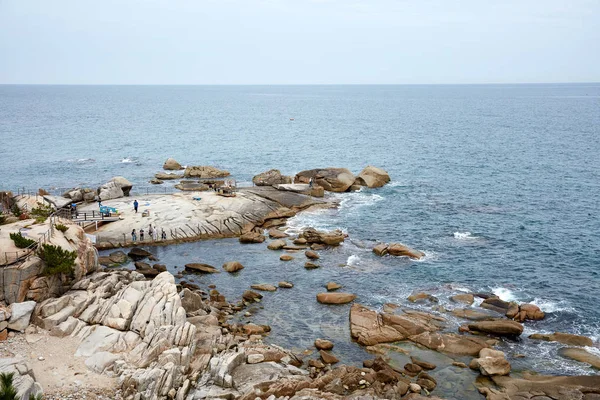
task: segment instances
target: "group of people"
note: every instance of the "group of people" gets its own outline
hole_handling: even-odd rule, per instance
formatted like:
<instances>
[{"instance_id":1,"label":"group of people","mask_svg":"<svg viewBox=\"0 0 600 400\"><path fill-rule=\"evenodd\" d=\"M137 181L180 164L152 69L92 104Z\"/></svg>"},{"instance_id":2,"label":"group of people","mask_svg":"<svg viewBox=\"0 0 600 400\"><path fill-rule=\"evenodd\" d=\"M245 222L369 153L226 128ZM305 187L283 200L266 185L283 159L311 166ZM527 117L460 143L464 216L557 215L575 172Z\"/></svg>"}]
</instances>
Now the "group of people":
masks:
<instances>
[{"instance_id":1,"label":"group of people","mask_svg":"<svg viewBox=\"0 0 600 400\"><path fill-rule=\"evenodd\" d=\"M154 241L158 240L158 228L151 225L153 224L149 224L148 232L149 238ZM139 237L140 241L144 241L145 237L145 232L143 228L139 229ZM167 234L163 228L161 228L160 236L161 240L167 240ZM131 234L133 242L137 241L138 235L135 228L133 229Z\"/></svg>"}]
</instances>

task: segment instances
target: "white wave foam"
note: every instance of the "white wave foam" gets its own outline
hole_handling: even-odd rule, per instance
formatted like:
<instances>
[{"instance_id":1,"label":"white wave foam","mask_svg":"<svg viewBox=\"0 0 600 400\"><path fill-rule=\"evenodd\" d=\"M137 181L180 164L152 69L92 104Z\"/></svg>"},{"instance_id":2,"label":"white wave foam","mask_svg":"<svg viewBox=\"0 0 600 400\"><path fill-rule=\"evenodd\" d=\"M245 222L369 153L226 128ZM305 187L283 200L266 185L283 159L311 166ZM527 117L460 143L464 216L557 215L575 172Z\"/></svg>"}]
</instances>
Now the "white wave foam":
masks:
<instances>
[{"instance_id":1,"label":"white wave foam","mask_svg":"<svg viewBox=\"0 0 600 400\"><path fill-rule=\"evenodd\" d=\"M454 238L461 240L469 240L478 239L478 237L472 235L471 232L454 232L453 234Z\"/></svg>"},{"instance_id":2,"label":"white wave foam","mask_svg":"<svg viewBox=\"0 0 600 400\"><path fill-rule=\"evenodd\" d=\"M91 163L95 162L95 159L91 158L80 158L78 159L70 159L66 161L68 162L72 162L80 164L87 163Z\"/></svg>"},{"instance_id":3,"label":"white wave foam","mask_svg":"<svg viewBox=\"0 0 600 400\"><path fill-rule=\"evenodd\" d=\"M358 255L352 254L353 255L349 256L346 262L347 265L350 266L357 266L361 259L360 258Z\"/></svg>"},{"instance_id":4,"label":"white wave foam","mask_svg":"<svg viewBox=\"0 0 600 400\"><path fill-rule=\"evenodd\" d=\"M132 163L136 161L134 160L136 159L127 157L125 158L124 158L119 162L124 163Z\"/></svg>"},{"instance_id":5,"label":"white wave foam","mask_svg":"<svg viewBox=\"0 0 600 400\"><path fill-rule=\"evenodd\" d=\"M568 305L566 301L560 301L556 302L542 299L538 298L533 299L530 303L535 305L539 307L543 312L547 313L562 312L560 311L567 312L575 312L574 308Z\"/></svg>"},{"instance_id":6,"label":"white wave foam","mask_svg":"<svg viewBox=\"0 0 600 400\"><path fill-rule=\"evenodd\" d=\"M492 292L502 300L505 301L516 301L516 297L515 295L510 289L502 287L492 288Z\"/></svg>"},{"instance_id":7,"label":"white wave foam","mask_svg":"<svg viewBox=\"0 0 600 400\"><path fill-rule=\"evenodd\" d=\"M420 259L411 259L412 261L417 262L427 262L435 260L437 260L439 257L438 253L434 252L427 251L423 250L419 250L421 251L426 255Z\"/></svg>"},{"instance_id":8,"label":"white wave foam","mask_svg":"<svg viewBox=\"0 0 600 400\"><path fill-rule=\"evenodd\" d=\"M371 206L383 200L384 197L378 194L369 193L358 191L359 192L345 193L344 192L343 196L337 195L334 196L340 199L340 208L353 208L360 207Z\"/></svg>"},{"instance_id":9,"label":"white wave foam","mask_svg":"<svg viewBox=\"0 0 600 400\"><path fill-rule=\"evenodd\" d=\"M335 211L331 209L316 209L312 210L303 211L295 216L287 220L286 227L287 225L286 233L293 235L298 234L305 228L312 227L318 230L324 230L341 229L345 231L343 228L336 227L332 227L326 224L327 219L325 217Z\"/></svg>"}]
</instances>

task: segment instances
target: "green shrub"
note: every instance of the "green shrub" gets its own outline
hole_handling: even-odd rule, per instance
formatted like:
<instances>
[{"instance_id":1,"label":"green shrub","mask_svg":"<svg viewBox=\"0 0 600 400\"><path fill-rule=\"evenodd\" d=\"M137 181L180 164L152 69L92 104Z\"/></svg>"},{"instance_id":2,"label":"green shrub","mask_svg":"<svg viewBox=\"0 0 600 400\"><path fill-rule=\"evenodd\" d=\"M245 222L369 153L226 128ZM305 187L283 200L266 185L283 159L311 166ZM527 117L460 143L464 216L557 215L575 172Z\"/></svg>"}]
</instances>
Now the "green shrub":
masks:
<instances>
[{"instance_id":1,"label":"green shrub","mask_svg":"<svg viewBox=\"0 0 600 400\"><path fill-rule=\"evenodd\" d=\"M61 273L72 275L74 271L75 260L77 256L76 251L69 251L62 248L61 247L48 244L43 244L39 251L39 255L46 265L44 272L47 275L53 275Z\"/></svg>"},{"instance_id":2,"label":"green shrub","mask_svg":"<svg viewBox=\"0 0 600 400\"><path fill-rule=\"evenodd\" d=\"M52 213L53 211L51 207L43 204L38 207L32 209L30 214L36 219L36 222L41 223L45 221Z\"/></svg>"},{"instance_id":3,"label":"green shrub","mask_svg":"<svg viewBox=\"0 0 600 400\"><path fill-rule=\"evenodd\" d=\"M21 248L21 249L26 248L36 243L36 241L31 239L26 238L19 232L17 233L10 233L10 237L13 241L14 242L16 247Z\"/></svg>"},{"instance_id":4,"label":"green shrub","mask_svg":"<svg viewBox=\"0 0 600 400\"><path fill-rule=\"evenodd\" d=\"M21 209L20 209L16 203L12 206L11 210L12 214L16 217L19 217L22 213Z\"/></svg>"},{"instance_id":5,"label":"green shrub","mask_svg":"<svg viewBox=\"0 0 600 400\"><path fill-rule=\"evenodd\" d=\"M14 373L8 373L4 372L0 374L0 400L19 400L19 397L17 395L17 391L13 384Z\"/></svg>"},{"instance_id":6,"label":"green shrub","mask_svg":"<svg viewBox=\"0 0 600 400\"><path fill-rule=\"evenodd\" d=\"M4 224L5 222L5 216L0 210L0 225Z\"/></svg>"},{"instance_id":7,"label":"green shrub","mask_svg":"<svg viewBox=\"0 0 600 400\"><path fill-rule=\"evenodd\" d=\"M63 233L67 231L70 228L62 224L56 224L55 226L57 230L61 231Z\"/></svg>"}]
</instances>

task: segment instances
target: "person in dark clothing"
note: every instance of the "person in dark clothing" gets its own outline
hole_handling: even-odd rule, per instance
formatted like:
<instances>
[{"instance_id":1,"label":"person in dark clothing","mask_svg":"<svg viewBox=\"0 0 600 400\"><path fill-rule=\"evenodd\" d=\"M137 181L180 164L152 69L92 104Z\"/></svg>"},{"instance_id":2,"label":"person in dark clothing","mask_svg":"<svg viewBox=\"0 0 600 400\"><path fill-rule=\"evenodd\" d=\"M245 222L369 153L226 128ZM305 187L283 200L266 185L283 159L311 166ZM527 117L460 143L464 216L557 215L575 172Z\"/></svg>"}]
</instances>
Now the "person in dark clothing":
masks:
<instances>
[{"instance_id":1,"label":"person in dark clothing","mask_svg":"<svg viewBox=\"0 0 600 400\"><path fill-rule=\"evenodd\" d=\"M133 205L135 212L136 213L138 212L138 208L139 204L137 200L134 200Z\"/></svg>"},{"instance_id":2,"label":"person in dark clothing","mask_svg":"<svg viewBox=\"0 0 600 400\"><path fill-rule=\"evenodd\" d=\"M161 238L162 240L166 240L167 239L167 235L165 231L163 231L165 230L161 228Z\"/></svg>"},{"instance_id":3,"label":"person in dark clothing","mask_svg":"<svg viewBox=\"0 0 600 400\"><path fill-rule=\"evenodd\" d=\"M132 240L134 243L137 239L137 236L136 231L137 230L133 229L131 234L132 236Z\"/></svg>"},{"instance_id":4,"label":"person in dark clothing","mask_svg":"<svg viewBox=\"0 0 600 400\"><path fill-rule=\"evenodd\" d=\"M140 241L143 241L144 239L144 232L143 227L142 230L141 228L139 232L140 234Z\"/></svg>"}]
</instances>

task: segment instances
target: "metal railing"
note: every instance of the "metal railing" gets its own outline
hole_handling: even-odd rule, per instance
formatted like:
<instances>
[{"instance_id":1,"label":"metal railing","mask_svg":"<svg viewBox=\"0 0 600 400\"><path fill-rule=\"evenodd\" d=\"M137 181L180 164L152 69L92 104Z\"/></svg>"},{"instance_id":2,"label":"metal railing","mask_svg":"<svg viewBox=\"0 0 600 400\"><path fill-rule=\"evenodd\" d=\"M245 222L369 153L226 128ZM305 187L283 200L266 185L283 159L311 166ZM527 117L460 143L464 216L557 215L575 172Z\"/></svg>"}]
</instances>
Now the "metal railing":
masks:
<instances>
[{"instance_id":1,"label":"metal railing","mask_svg":"<svg viewBox=\"0 0 600 400\"><path fill-rule=\"evenodd\" d=\"M25 259L34 252L38 248L45 243L49 242L51 237L54 232L54 222L55 221L51 220L49 229L41 234L36 241L27 247L17 251L9 252L4 252L0 259L4 263L0 266L8 266Z\"/></svg>"}]
</instances>

